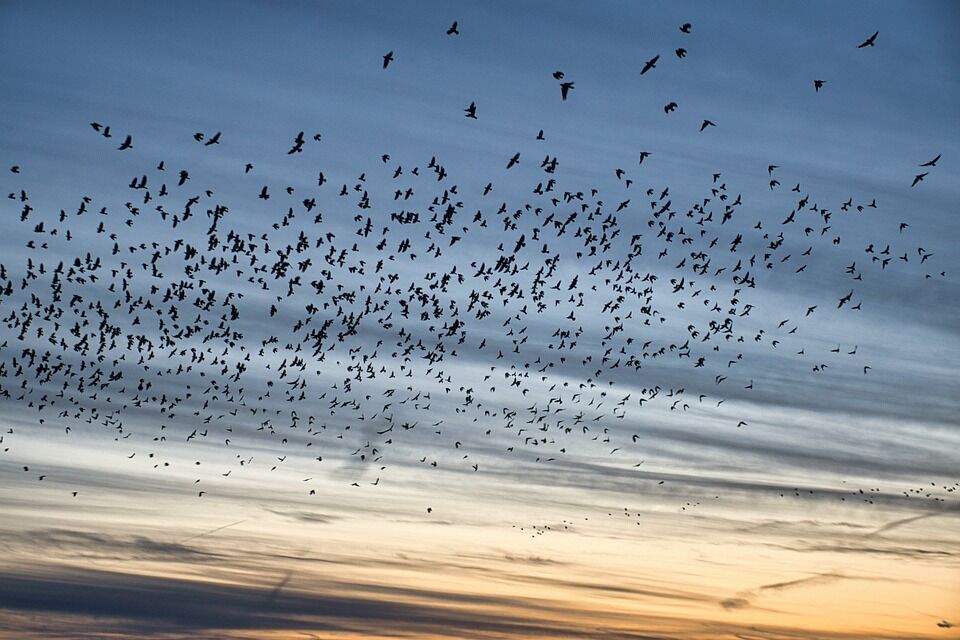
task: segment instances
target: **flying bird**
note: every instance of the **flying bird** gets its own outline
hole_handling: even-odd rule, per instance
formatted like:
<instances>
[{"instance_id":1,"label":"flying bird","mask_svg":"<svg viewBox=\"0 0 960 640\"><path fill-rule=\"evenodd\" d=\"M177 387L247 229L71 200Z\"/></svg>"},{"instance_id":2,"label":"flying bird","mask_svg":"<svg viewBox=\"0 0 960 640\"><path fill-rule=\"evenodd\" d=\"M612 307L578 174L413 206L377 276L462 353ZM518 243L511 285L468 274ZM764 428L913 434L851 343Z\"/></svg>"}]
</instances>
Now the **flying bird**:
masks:
<instances>
[{"instance_id":1,"label":"flying bird","mask_svg":"<svg viewBox=\"0 0 960 640\"><path fill-rule=\"evenodd\" d=\"M643 75L653 68L655 68L656 64L659 59L660 55L658 54L652 58L645 63L639 75Z\"/></svg>"},{"instance_id":2,"label":"flying bird","mask_svg":"<svg viewBox=\"0 0 960 640\"><path fill-rule=\"evenodd\" d=\"M446 35L459 35L458 26L458 21L454 21L451 25L446 31Z\"/></svg>"},{"instance_id":3,"label":"flying bird","mask_svg":"<svg viewBox=\"0 0 960 640\"><path fill-rule=\"evenodd\" d=\"M856 47L859 48L863 48L869 46L875 46L875 42L878 35L880 31L876 31L875 33L868 38L863 42Z\"/></svg>"},{"instance_id":4,"label":"flying bird","mask_svg":"<svg viewBox=\"0 0 960 640\"><path fill-rule=\"evenodd\" d=\"M387 69L388 65L394 60L394 51L390 51L383 56L383 69Z\"/></svg>"}]
</instances>

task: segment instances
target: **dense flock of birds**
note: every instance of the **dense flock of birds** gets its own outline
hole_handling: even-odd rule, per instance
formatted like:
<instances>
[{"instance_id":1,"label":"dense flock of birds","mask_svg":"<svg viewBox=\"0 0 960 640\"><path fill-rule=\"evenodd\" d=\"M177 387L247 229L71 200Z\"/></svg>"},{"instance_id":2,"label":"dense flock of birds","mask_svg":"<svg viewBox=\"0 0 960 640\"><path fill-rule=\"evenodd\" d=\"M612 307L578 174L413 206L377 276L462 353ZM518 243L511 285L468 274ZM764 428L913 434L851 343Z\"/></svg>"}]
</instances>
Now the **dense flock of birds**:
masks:
<instances>
[{"instance_id":1,"label":"dense flock of birds","mask_svg":"<svg viewBox=\"0 0 960 640\"><path fill-rule=\"evenodd\" d=\"M0 268L0 399L6 415L31 415L38 428L108 430L130 459L145 457L160 472L176 464L164 451L170 441L196 447L196 467L213 451L238 450L223 477L257 464L275 471L292 456L323 463L325 452L342 450L361 472L345 475L350 486L379 485L395 462L481 473L478 457L490 435L513 438L498 454L548 465L592 442L617 465L640 467L644 442L638 433L618 439L609 426L656 403L676 413L720 408L731 384L751 392L756 382L735 376L749 347L777 348L801 340L798 331L828 309L819 301L771 326L755 326L756 284L771 270L802 278L810 265L842 242L833 227L835 216L867 217L879 204L874 197L819 204L802 184L782 188L780 165L767 166L768 188L789 193L781 218L747 222L743 195L729 190L720 170L706 178L702 197L681 207L666 186L634 187L656 155L643 150L633 171L611 167L619 194L562 184L559 158L550 154L532 164L517 151L478 193L461 190L441 158L405 165L384 154L352 182L334 186L321 171L312 187L260 183L253 162L236 169L250 185L243 207L253 212L236 217L211 185L199 186L191 170L166 162L129 180L129 200L120 208L89 194L58 212L34 209L30 194L16 182L32 168L13 165L11 201L29 238L25 252L9 245ZM857 291L864 278L881 278L893 259L911 265L919 280L946 277L927 250L909 241L909 223L902 222L883 243L871 242L844 271L849 284L834 294L831 312L856 314L865 303ZM855 344L829 349L801 344L796 354L809 362L807 375L826 375L829 367L849 367L870 374ZM519 166L533 174L525 201L511 204L497 197L495 183ZM646 379L644 368L668 360L687 368L695 391ZM112 133L108 123L92 122L92 133L134 159L137 153L133 133ZM275 153L296 156L323 138L301 131ZM932 484L902 492L936 500L957 487ZM193 141L214 153L228 134L195 132ZM561 102L574 98L575 83L557 70ZM876 487L837 494L872 503ZM661 72L659 53L643 63L638 75ZM916 188L937 166L938 154L911 181ZM18 430L6 427L1 451L9 455ZM403 61L390 50L381 61L386 74ZM463 110L470 121L482 116L475 99ZM643 383L618 392L624 373ZM264 442L284 455L258 459ZM42 481L54 471L21 467ZM692 24L682 24L678 38L694 38ZM856 48L876 47L876 32ZM734 420L730 429L750 428L747 420ZM689 52L679 45L673 55L681 62ZM671 115L679 105L670 99L662 110ZM718 125L703 117L699 132ZM196 496L210 492L197 478ZM530 138L548 144L542 129ZM445 33L460 35L457 21ZM798 487L779 495L802 495Z\"/></svg>"}]
</instances>

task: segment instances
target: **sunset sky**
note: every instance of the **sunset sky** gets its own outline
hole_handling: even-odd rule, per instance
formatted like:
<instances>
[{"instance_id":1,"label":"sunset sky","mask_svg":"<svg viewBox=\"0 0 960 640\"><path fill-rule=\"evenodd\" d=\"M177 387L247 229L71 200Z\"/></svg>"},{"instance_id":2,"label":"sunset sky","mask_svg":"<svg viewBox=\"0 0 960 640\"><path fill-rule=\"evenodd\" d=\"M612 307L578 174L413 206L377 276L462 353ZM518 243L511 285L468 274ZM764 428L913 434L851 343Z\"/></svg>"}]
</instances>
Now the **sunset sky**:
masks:
<instances>
[{"instance_id":1,"label":"sunset sky","mask_svg":"<svg viewBox=\"0 0 960 640\"><path fill-rule=\"evenodd\" d=\"M960 638L960 251L960 5L952 2L467 2L40 2L0 1L0 192L4 194L0 289L0 638L678 638L747 640ZM387 300L337 339L341 318ZM701 342L708 323L728 318L736 329ZM50 283L60 262L74 270L57 298ZM429 218L450 202L458 211L446 230ZM335 318L322 349L304 334ZM515 247L516 268L484 272ZM402 226L390 214L418 211L421 221ZM752 281L731 281L753 254ZM199 328L167 342L160 335L190 324ZM190 282L187 296L171 300L168 287ZM554 71L575 84L564 101ZM289 252L289 272L271 270ZM287 153L303 130L303 152ZM90 352L71 346L85 333ZM557 233L571 211L582 216ZM110 125L109 140L90 125Z\"/></svg>"}]
</instances>

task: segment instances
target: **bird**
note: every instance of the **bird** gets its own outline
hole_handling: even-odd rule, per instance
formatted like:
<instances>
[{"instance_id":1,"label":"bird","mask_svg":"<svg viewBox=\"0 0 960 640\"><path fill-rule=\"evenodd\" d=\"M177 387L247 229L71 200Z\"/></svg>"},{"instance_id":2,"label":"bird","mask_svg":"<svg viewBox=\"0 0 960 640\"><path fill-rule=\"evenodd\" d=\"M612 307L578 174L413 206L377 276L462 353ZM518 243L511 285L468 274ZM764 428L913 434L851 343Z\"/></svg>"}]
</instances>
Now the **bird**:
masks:
<instances>
[{"instance_id":1,"label":"bird","mask_svg":"<svg viewBox=\"0 0 960 640\"><path fill-rule=\"evenodd\" d=\"M507 164L506 169L510 169L519 163L520 155L519 151L515 155L510 158Z\"/></svg>"},{"instance_id":2,"label":"bird","mask_svg":"<svg viewBox=\"0 0 960 640\"><path fill-rule=\"evenodd\" d=\"M878 35L880 31L877 31L869 37L863 42L856 47L859 48L863 48L869 46L875 46L875 42Z\"/></svg>"},{"instance_id":3,"label":"bird","mask_svg":"<svg viewBox=\"0 0 960 640\"><path fill-rule=\"evenodd\" d=\"M471 102L469 106L464 110L466 113L465 117L475 119L477 119L475 102Z\"/></svg>"},{"instance_id":4,"label":"bird","mask_svg":"<svg viewBox=\"0 0 960 640\"><path fill-rule=\"evenodd\" d=\"M814 80L813 83L814 81L815 92L819 92L819 91L824 85L826 81L824 80Z\"/></svg>"},{"instance_id":5,"label":"bird","mask_svg":"<svg viewBox=\"0 0 960 640\"><path fill-rule=\"evenodd\" d=\"M940 158L942 154L938 154L937 156L930 160L918 166L922 167L935 167Z\"/></svg>"},{"instance_id":6,"label":"bird","mask_svg":"<svg viewBox=\"0 0 960 640\"><path fill-rule=\"evenodd\" d=\"M287 155L292 155L296 153L301 153L303 149L305 142L304 136L305 132L301 130L297 135L290 150L288 150Z\"/></svg>"},{"instance_id":7,"label":"bird","mask_svg":"<svg viewBox=\"0 0 960 640\"><path fill-rule=\"evenodd\" d=\"M562 100L567 100L568 94L570 90L574 88L574 82L564 82L560 84L561 90Z\"/></svg>"},{"instance_id":8,"label":"bird","mask_svg":"<svg viewBox=\"0 0 960 640\"><path fill-rule=\"evenodd\" d=\"M659 59L660 55L658 54L646 62L641 70L640 75L643 75L653 68L655 68L656 64Z\"/></svg>"},{"instance_id":9,"label":"bird","mask_svg":"<svg viewBox=\"0 0 960 640\"><path fill-rule=\"evenodd\" d=\"M672 112L677 109L678 106L676 102L669 102L664 108L664 112L668 114Z\"/></svg>"},{"instance_id":10,"label":"bird","mask_svg":"<svg viewBox=\"0 0 960 640\"><path fill-rule=\"evenodd\" d=\"M929 174L927 173L922 173L915 176L912 182L911 187L915 187L918 183L924 180L924 178Z\"/></svg>"},{"instance_id":11,"label":"bird","mask_svg":"<svg viewBox=\"0 0 960 640\"><path fill-rule=\"evenodd\" d=\"M205 146L209 146L219 144L220 137L222 133L218 131L215 135L210 138L205 142Z\"/></svg>"},{"instance_id":12,"label":"bird","mask_svg":"<svg viewBox=\"0 0 960 640\"><path fill-rule=\"evenodd\" d=\"M552 75L554 79L558 80L562 80L564 77L565 73L559 70L554 72L553 73Z\"/></svg>"},{"instance_id":13,"label":"bird","mask_svg":"<svg viewBox=\"0 0 960 640\"><path fill-rule=\"evenodd\" d=\"M118 148L118 150L124 150L131 149L133 145L132 144L132 136L128 134L125 139Z\"/></svg>"},{"instance_id":14,"label":"bird","mask_svg":"<svg viewBox=\"0 0 960 640\"><path fill-rule=\"evenodd\" d=\"M687 56L687 50L684 48L677 48L674 53L675 53L676 57L682 59Z\"/></svg>"},{"instance_id":15,"label":"bird","mask_svg":"<svg viewBox=\"0 0 960 640\"><path fill-rule=\"evenodd\" d=\"M392 50L383 56L383 69L387 69L388 65L394 60L394 53Z\"/></svg>"},{"instance_id":16,"label":"bird","mask_svg":"<svg viewBox=\"0 0 960 640\"><path fill-rule=\"evenodd\" d=\"M689 23L685 23L680 26L679 30L683 33L688 34L691 32L692 25Z\"/></svg>"},{"instance_id":17,"label":"bird","mask_svg":"<svg viewBox=\"0 0 960 640\"><path fill-rule=\"evenodd\" d=\"M458 21L454 21L451 25L446 31L446 35L459 35L458 26Z\"/></svg>"},{"instance_id":18,"label":"bird","mask_svg":"<svg viewBox=\"0 0 960 640\"><path fill-rule=\"evenodd\" d=\"M700 132L702 132L709 126L716 126L712 121L705 119L704 119L700 127Z\"/></svg>"}]
</instances>

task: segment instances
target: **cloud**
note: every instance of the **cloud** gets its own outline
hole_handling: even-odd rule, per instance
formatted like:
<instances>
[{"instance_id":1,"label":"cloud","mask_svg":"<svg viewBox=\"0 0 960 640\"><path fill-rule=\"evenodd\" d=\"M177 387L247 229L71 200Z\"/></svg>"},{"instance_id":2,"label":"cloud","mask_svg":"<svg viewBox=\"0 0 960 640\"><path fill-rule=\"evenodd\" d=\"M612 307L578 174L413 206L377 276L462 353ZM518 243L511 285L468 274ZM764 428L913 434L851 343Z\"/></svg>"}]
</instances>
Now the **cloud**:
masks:
<instances>
[{"instance_id":1,"label":"cloud","mask_svg":"<svg viewBox=\"0 0 960 640\"><path fill-rule=\"evenodd\" d=\"M774 544L773 546L799 552L816 552L829 553L887 555L918 559L928 559L950 557L957 555L955 552L935 549L891 546L886 547L849 544L814 544L791 546Z\"/></svg>"},{"instance_id":2,"label":"cloud","mask_svg":"<svg viewBox=\"0 0 960 640\"><path fill-rule=\"evenodd\" d=\"M721 607L727 610L733 610L744 609L750 606L750 602L743 598L728 598L720 601L719 603Z\"/></svg>"},{"instance_id":3,"label":"cloud","mask_svg":"<svg viewBox=\"0 0 960 640\"><path fill-rule=\"evenodd\" d=\"M55 528L5 533L7 541L23 545L47 555L62 554L68 557L90 557L109 558L125 560L147 560L177 562L211 562L222 555L178 542L165 542L141 535L115 535Z\"/></svg>"},{"instance_id":4,"label":"cloud","mask_svg":"<svg viewBox=\"0 0 960 640\"><path fill-rule=\"evenodd\" d=\"M276 515L298 521L319 524L329 524L341 518L341 516L317 512L301 510L282 510L266 507L267 511Z\"/></svg>"},{"instance_id":5,"label":"cloud","mask_svg":"<svg viewBox=\"0 0 960 640\"><path fill-rule=\"evenodd\" d=\"M803 578L776 583L769 584L758 587L758 591L780 591L791 588L802 586L807 586L820 584L824 584L844 579L850 579L849 577L841 574L831 573L825 573Z\"/></svg>"},{"instance_id":6,"label":"cloud","mask_svg":"<svg viewBox=\"0 0 960 640\"><path fill-rule=\"evenodd\" d=\"M289 572L277 585L260 587L101 571L64 569L54 574L6 573L0 577L0 601L7 610L44 612L124 621L128 633L162 630L183 632L222 629L285 629L339 630L361 623L388 626L395 628L410 627L422 630L461 627L538 635L535 627L518 618L503 614L494 617L468 610L467 604L485 610L521 604L517 601L492 597L459 598L454 594L442 594L446 602L424 603L425 593L401 588L380 587L375 590L364 590L365 585L357 584L339 592L366 592L368 596L349 596L318 592L306 593L289 588Z\"/></svg>"},{"instance_id":7,"label":"cloud","mask_svg":"<svg viewBox=\"0 0 960 640\"><path fill-rule=\"evenodd\" d=\"M867 537L876 536L908 524L932 517L940 516L957 515L956 513L926 513L896 520L889 522L874 530L866 534Z\"/></svg>"}]
</instances>

